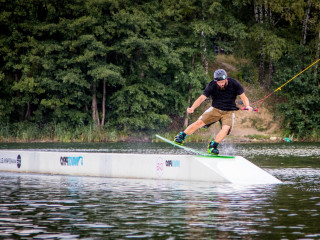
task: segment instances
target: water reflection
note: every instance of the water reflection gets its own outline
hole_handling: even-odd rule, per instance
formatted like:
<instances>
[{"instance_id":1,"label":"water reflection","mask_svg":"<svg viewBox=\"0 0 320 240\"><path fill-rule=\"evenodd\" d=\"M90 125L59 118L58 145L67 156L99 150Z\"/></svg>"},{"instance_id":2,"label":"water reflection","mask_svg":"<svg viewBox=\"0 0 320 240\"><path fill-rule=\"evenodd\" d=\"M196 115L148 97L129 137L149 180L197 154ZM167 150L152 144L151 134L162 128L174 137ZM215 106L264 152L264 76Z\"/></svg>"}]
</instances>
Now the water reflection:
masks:
<instances>
[{"instance_id":1,"label":"water reflection","mask_svg":"<svg viewBox=\"0 0 320 240\"><path fill-rule=\"evenodd\" d=\"M199 238L203 239L210 238L222 239L232 237L267 239L278 234L304 236L306 230L310 231L311 223L319 218L318 214L320 202L319 196L311 193L301 198L301 189L293 189L290 185L242 186L231 184L214 184L197 182L115 179L24 174L1 173L0 222L0 237L6 237L50 239L55 238L67 239L82 238L93 238L98 239L106 236L111 239L118 238L171 238L190 239Z\"/></svg>"}]
</instances>

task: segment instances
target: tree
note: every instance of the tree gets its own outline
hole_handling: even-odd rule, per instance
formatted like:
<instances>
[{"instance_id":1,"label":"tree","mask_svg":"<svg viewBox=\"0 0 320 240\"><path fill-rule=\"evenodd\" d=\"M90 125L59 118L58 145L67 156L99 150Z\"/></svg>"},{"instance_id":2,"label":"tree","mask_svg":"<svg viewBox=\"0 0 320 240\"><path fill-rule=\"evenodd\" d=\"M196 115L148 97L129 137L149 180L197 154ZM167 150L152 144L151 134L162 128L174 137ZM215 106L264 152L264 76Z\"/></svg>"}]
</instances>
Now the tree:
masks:
<instances>
[{"instance_id":1,"label":"tree","mask_svg":"<svg viewBox=\"0 0 320 240\"><path fill-rule=\"evenodd\" d=\"M277 87L312 60L312 56L319 58L320 47L319 14L319 2L312 0L279 0L231 0L227 1L191 0L136 1L120 0L52 0L8 1L0 2L1 11L0 16L0 119L1 123L30 122L40 127L47 125L53 126L60 123L72 127L94 124L106 130L111 126L123 130L154 130L165 129L172 119L185 113L185 109L198 95L210 80L210 75L214 70L209 63L215 61L214 45L223 48L228 54L232 53L250 60L260 69L259 80L261 84L268 88L273 85ZM305 92L301 98L306 99L298 104L294 99L295 94L302 94L296 87L287 90L283 106L290 112L308 108L312 122L316 122L317 114L311 103L318 100L315 95L319 92ZM293 127L301 119L287 120L289 116L283 113L290 126L290 131L299 131L301 136L309 134L315 130L307 130L302 134L301 127ZM309 84L319 84L319 67L315 66L311 80L309 74L305 80ZM293 112L297 116L305 116L306 112ZM311 123L304 129L315 129ZM188 124L188 118L185 114L183 123ZM290 58L297 58L296 62Z\"/></svg>"},{"instance_id":2,"label":"tree","mask_svg":"<svg viewBox=\"0 0 320 240\"><path fill-rule=\"evenodd\" d=\"M40 1L34 0L25 2L23 1L14 0L12 1L2 1L0 4L1 11L0 16L1 21L0 22L1 31L0 40L0 62L2 78L1 76L2 84L0 106L2 118L11 122L10 115L13 115L16 121L26 119L30 117L30 106L32 98L31 96L20 96L19 91L15 92L15 87L17 87L23 71L26 67L23 63L24 56L31 49L34 42L32 35L32 26L37 24L37 17L42 17L41 13L43 9ZM28 84L28 80L24 80L24 88L32 87L32 83ZM34 80L30 79L31 83Z\"/></svg>"},{"instance_id":3,"label":"tree","mask_svg":"<svg viewBox=\"0 0 320 240\"><path fill-rule=\"evenodd\" d=\"M305 72L285 87L279 94L286 97L287 101L284 101L277 106L283 117L284 134L294 134L297 138L308 139L317 139L319 136L319 132L320 108L318 103L320 100L320 88L318 84L318 79L314 79L312 71L311 70ZM305 68L304 63L311 59L310 55L302 59L300 54L303 50L302 46L298 46L295 52L282 59L281 63L276 64L279 70L275 73L277 81L276 80L277 85L283 84L284 82L288 81L288 75L292 76L299 72L304 68Z\"/></svg>"},{"instance_id":4,"label":"tree","mask_svg":"<svg viewBox=\"0 0 320 240\"><path fill-rule=\"evenodd\" d=\"M198 65L197 65L193 71L187 73L183 72L182 72L178 75L175 78L175 87L180 93L184 93L178 98L176 98L176 100L181 102L184 110L192 104L192 101L196 100L196 98L200 96L204 88L209 81L210 83L210 79L206 73L204 68L202 66ZM189 124L188 114L185 110L184 113L184 127L187 127Z\"/></svg>"},{"instance_id":5,"label":"tree","mask_svg":"<svg viewBox=\"0 0 320 240\"><path fill-rule=\"evenodd\" d=\"M159 6L157 2L153 2L136 5L129 4L116 13L112 16L118 27L115 33L117 39L114 44L113 48L122 66L125 66L124 70L125 85L114 94L111 100L114 108L114 114L118 127L127 130L138 130L157 129L162 128L170 122L166 108L166 99L170 99L169 95L174 96L173 91L165 85L170 84L171 77L169 72L173 70L173 64L181 65L176 53L172 49L172 44L169 38L161 36L161 29L162 27L161 14L156 12Z\"/></svg>"}]
</instances>

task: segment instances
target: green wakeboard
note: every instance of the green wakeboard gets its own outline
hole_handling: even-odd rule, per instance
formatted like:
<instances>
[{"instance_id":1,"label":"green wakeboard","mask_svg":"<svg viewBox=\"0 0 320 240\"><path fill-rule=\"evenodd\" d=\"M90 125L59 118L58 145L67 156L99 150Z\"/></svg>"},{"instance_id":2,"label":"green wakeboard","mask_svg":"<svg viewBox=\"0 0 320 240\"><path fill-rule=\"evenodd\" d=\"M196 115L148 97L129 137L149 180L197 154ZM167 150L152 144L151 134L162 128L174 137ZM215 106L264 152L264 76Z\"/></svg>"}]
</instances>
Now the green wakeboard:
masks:
<instances>
[{"instance_id":1,"label":"green wakeboard","mask_svg":"<svg viewBox=\"0 0 320 240\"><path fill-rule=\"evenodd\" d=\"M177 144L176 143L161 136L157 135L156 136L156 137L174 146L181 148L185 150L196 154L203 157L207 157L222 158L235 158L234 156L218 155L214 155L204 152L188 147Z\"/></svg>"}]
</instances>

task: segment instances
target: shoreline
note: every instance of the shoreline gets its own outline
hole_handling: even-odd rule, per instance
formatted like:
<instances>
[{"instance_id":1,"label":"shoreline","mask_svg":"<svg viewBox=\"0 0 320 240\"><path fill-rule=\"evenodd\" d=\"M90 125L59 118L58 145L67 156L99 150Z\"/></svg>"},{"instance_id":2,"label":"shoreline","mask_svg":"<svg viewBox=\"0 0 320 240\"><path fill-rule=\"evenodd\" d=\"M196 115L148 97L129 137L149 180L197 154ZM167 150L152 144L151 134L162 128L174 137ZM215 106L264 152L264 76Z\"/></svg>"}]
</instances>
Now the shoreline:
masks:
<instances>
[{"instance_id":1,"label":"shoreline","mask_svg":"<svg viewBox=\"0 0 320 240\"><path fill-rule=\"evenodd\" d=\"M130 143L128 142L155 143L162 142L162 141L154 137L127 137L129 138L124 138L116 140L94 141L82 141L73 139L68 141L63 141L46 139L22 140L13 139L7 140L0 140L0 144L29 143L121 143L125 142ZM283 143L306 142L320 142L320 141L314 141L309 139L303 140L293 139L295 140L290 141L286 141L285 138L277 137L278 138L272 140L270 139L261 139L242 137L237 138L233 137L232 139L226 139L221 143L278 143ZM200 140L199 139L189 140L184 143L207 143L210 141L210 137L207 138L205 137Z\"/></svg>"}]
</instances>

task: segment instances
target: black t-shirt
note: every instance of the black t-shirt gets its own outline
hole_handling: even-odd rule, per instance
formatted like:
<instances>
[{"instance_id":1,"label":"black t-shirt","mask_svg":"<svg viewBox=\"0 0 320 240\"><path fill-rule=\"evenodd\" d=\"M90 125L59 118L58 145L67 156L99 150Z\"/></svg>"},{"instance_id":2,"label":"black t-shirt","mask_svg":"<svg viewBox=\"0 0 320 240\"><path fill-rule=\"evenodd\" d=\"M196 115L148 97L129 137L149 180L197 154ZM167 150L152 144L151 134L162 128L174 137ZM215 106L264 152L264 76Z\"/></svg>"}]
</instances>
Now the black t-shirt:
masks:
<instances>
[{"instance_id":1,"label":"black t-shirt","mask_svg":"<svg viewBox=\"0 0 320 240\"><path fill-rule=\"evenodd\" d=\"M235 101L237 96L243 94L244 90L240 83L236 80L232 78L228 77L227 80L228 80L228 84L225 90L219 90L219 88L216 82L215 81L211 81L206 87L203 93L206 97L212 97L212 106L218 109L226 111L237 110L239 109L236 105Z\"/></svg>"}]
</instances>

